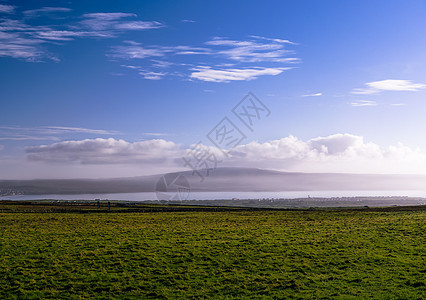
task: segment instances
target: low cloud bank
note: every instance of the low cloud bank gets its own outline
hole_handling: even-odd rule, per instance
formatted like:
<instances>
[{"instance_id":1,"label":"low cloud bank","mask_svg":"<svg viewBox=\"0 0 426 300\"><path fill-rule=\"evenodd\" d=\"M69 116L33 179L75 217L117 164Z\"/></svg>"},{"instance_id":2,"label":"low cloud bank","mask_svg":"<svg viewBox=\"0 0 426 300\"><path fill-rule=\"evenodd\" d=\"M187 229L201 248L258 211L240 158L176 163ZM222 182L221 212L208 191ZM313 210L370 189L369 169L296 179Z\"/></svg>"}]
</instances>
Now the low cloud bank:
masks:
<instances>
[{"instance_id":1,"label":"low cloud bank","mask_svg":"<svg viewBox=\"0 0 426 300\"><path fill-rule=\"evenodd\" d=\"M292 136L260 143L255 141L236 147L228 152L226 157L213 147L202 145L217 157L219 167L233 166L246 167L253 167L286 171L319 172L364 173L423 173L426 165L426 153L400 144L383 147L371 142L366 142L362 136L347 134L337 134L324 137L319 137L304 141ZM46 145L27 147L26 152L28 160L38 162L74 165L111 165L116 164L132 166L139 168L146 166L150 168L153 175L161 168L184 169L184 163L181 157L192 157L191 147L184 147L171 141L156 139L134 142L111 138L106 139L98 138L75 141L64 141ZM211 157L207 164L213 167Z\"/></svg>"}]
</instances>

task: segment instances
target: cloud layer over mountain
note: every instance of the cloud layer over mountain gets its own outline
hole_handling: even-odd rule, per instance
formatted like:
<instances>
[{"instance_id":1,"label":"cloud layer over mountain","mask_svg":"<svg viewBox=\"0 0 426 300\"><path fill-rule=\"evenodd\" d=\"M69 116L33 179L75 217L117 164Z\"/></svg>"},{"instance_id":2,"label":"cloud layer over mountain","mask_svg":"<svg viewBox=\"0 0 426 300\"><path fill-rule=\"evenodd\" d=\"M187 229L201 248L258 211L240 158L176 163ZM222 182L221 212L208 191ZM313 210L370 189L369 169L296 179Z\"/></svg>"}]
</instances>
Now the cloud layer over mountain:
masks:
<instances>
[{"instance_id":1,"label":"cloud layer over mountain","mask_svg":"<svg viewBox=\"0 0 426 300\"><path fill-rule=\"evenodd\" d=\"M372 173L423 173L420 164L426 162L426 155L417 149L412 149L401 144L394 145L383 148L374 143L365 141L363 137L349 134L336 134L324 137L319 137L304 141L292 136L265 142L251 142L224 152L228 155L226 157L220 149L206 145L197 145L198 151L194 150L194 145L187 147L162 139L155 139L136 142L129 142L112 138L101 138L59 142L46 145L28 147L26 151L28 160L35 162L55 163L65 165L125 165L137 167L148 167L154 175L158 166L179 170L188 168L182 158L192 160L198 168L231 166L248 167L254 167L290 171L319 172Z\"/></svg>"}]
</instances>

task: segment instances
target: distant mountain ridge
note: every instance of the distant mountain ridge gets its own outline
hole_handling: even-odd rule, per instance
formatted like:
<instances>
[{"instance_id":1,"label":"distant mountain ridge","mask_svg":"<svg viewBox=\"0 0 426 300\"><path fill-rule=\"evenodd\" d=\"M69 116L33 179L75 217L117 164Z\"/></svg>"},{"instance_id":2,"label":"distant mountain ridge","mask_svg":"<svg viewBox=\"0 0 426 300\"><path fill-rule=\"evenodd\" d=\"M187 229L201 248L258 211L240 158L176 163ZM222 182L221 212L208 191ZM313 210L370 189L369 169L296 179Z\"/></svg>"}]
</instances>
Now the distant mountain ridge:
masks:
<instances>
[{"instance_id":1,"label":"distant mountain ridge","mask_svg":"<svg viewBox=\"0 0 426 300\"><path fill-rule=\"evenodd\" d=\"M204 181L191 171L178 172L169 174L181 174L186 177L192 191L233 191L237 192L250 191L283 191L338 190L426 190L426 175L392 175L370 174L324 173L312 173L284 172L252 168L218 168L209 172L209 177L205 169L200 171L204 176ZM158 175L103 179L45 179L23 180L0 180L0 195L13 191L20 194L32 194L36 195L45 194L85 194L155 192L156 184L163 174Z\"/></svg>"}]
</instances>

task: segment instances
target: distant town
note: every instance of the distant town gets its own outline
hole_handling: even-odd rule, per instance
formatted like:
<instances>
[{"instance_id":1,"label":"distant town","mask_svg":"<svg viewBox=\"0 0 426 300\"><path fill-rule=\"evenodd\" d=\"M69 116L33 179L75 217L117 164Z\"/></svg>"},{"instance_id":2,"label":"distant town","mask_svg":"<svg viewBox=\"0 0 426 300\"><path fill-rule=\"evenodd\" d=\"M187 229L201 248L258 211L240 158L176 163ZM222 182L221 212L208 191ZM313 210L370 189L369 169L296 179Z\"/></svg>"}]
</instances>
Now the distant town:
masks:
<instances>
[{"instance_id":1,"label":"distant town","mask_svg":"<svg viewBox=\"0 0 426 300\"><path fill-rule=\"evenodd\" d=\"M26 194L22 191L14 189L0 189L0 197L7 196L12 196L23 195Z\"/></svg>"}]
</instances>

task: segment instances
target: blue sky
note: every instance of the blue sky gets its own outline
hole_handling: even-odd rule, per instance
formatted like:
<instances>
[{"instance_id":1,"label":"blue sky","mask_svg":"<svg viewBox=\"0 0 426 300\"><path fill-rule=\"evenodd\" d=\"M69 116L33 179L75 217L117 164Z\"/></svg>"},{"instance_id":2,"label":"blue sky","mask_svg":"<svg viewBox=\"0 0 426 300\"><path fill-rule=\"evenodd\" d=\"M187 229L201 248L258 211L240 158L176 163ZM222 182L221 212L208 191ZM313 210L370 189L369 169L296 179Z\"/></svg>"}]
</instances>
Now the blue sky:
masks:
<instances>
[{"instance_id":1,"label":"blue sky","mask_svg":"<svg viewBox=\"0 0 426 300\"><path fill-rule=\"evenodd\" d=\"M129 176L184 169L180 158L188 154L191 144L200 142L213 153L217 150L205 135L225 116L232 117L232 108L251 90L272 113L260 121L252 132L239 123L247 138L229 152L221 166L249 166L290 171L322 172L423 173L426 154L425 114L426 108L426 3L421 1L122 1L0 1L0 178L108 177Z\"/></svg>"}]
</instances>

